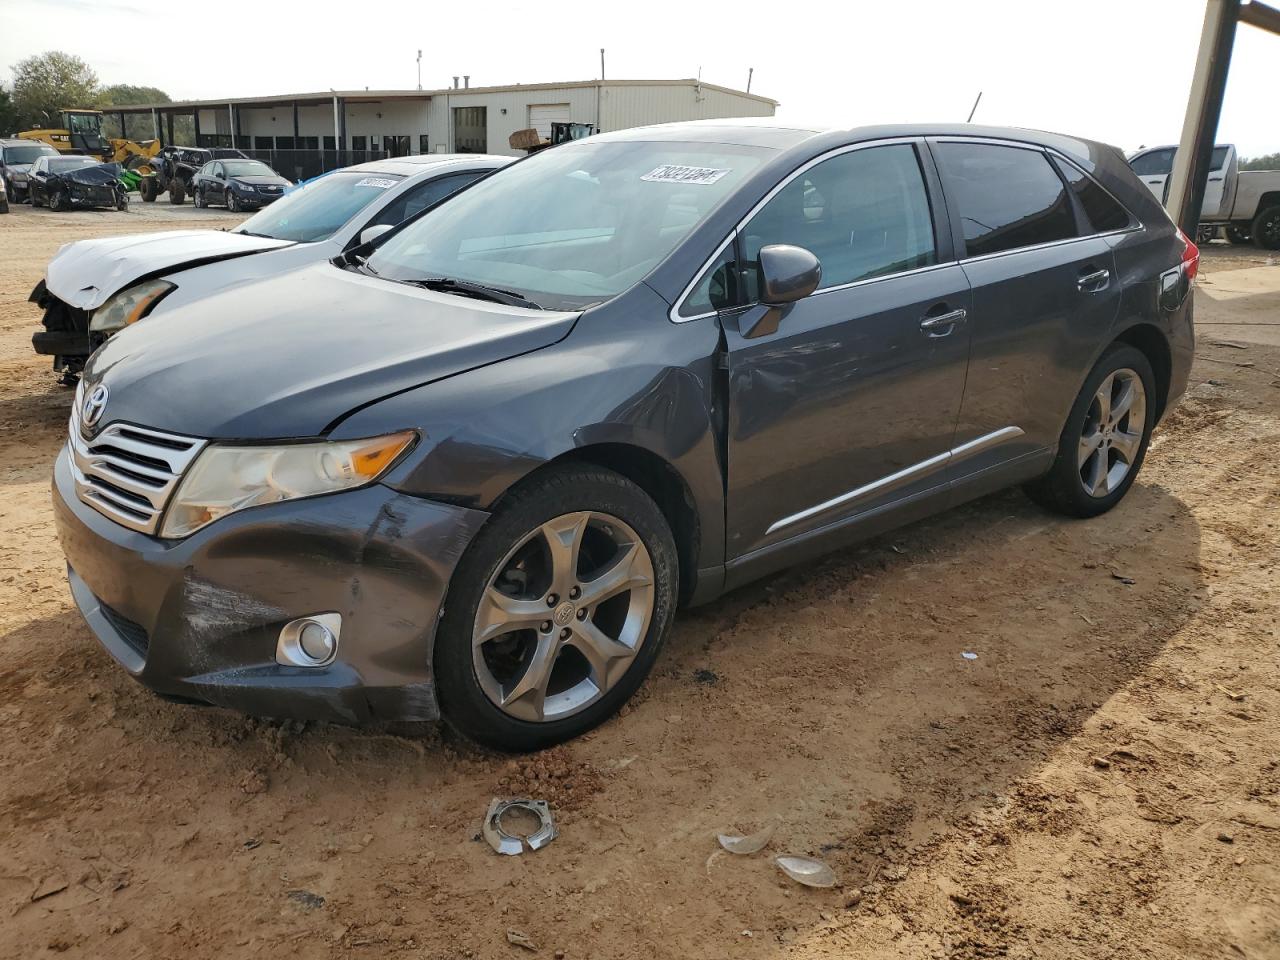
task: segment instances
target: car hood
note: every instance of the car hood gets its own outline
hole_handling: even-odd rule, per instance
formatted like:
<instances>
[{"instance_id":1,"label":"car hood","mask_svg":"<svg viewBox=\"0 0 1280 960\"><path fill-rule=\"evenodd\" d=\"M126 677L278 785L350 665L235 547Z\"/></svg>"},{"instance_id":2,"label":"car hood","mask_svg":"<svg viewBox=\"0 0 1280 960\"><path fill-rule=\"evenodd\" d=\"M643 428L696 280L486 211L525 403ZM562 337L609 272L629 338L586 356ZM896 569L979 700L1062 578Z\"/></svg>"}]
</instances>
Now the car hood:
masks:
<instances>
[{"instance_id":1,"label":"car hood","mask_svg":"<svg viewBox=\"0 0 1280 960\"><path fill-rule=\"evenodd\" d=\"M16 173L29 174L32 164L30 163L18 164L12 163L6 165L5 170L11 174Z\"/></svg>"},{"instance_id":2,"label":"car hood","mask_svg":"<svg viewBox=\"0 0 1280 960\"><path fill-rule=\"evenodd\" d=\"M108 298L136 281L164 271L195 266L219 260L291 245L290 241L212 230L194 230L155 233L77 241L63 247L50 262L46 271L46 289L73 307L92 310L102 305Z\"/></svg>"},{"instance_id":3,"label":"car hood","mask_svg":"<svg viewBox=\"0 0 1280 960\"><path fill-rule=\"evenodd\" d=\"M548 346L567 335L579 314L518 308L445 294L356 274L323 262L268 280L241 286L130 327L110 339L94 354L83 372L86 392L103 382L110 393L103 422L124 421L181 434L221 439L277 439L321 436L347 413L382 398L474 368Z\"/></svg>"},{"instance_id":4,"label":"car hood","mask_svg":"<svg viewBox=\"0 0 1280 960\"><path fill-rule=\"evenodd\" d=\"M253 176L238 176L230 178L244 184L248 184L256 186L265 185L276 185L281 186L288 185L289 181L282 177L276 176L257 175Z\"/></svg>"}]
</instances>

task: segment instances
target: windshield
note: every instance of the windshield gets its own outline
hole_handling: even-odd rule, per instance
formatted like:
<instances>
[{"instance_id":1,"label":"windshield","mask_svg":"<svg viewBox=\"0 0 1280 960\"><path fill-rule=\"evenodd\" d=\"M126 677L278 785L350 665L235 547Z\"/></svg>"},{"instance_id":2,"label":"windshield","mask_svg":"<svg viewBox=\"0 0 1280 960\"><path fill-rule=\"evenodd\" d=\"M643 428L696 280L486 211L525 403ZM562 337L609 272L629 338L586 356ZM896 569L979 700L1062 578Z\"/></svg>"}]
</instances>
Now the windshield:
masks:
<instances>
[{"instance_id":1,"label":"windshield","mask_svg":"<svg viewBox=\"0 0 1280 960\"><path fill-rule=\"evenodd\" d=\"M246 233L299 242L312 242L326 240L362 209L397 185L404 177L388 174L371 175L353 172L337 172L298 187L245 221L235 232Z\"/></svg>"},{"instance_id":2,"label":"windshield","mask_svg":"<svg viewBox=\"0 0 1280 960\"><path fill-rule=\"evenodd\" d=\"M260 161L248 160L229 160L223 162L225 171L228 177L249 176L277 176L276 172Z\"/></svg>"},{"instance_id":3,"label":"windshield","mask_svg":"<svg viewBox=\"0 0 1280 960\"><path fill-rule=\"evenodd\" d=\"M548 309L579 309L612 298L640 281L773 152L764 148L712 143L581 140L545 151L497 172L417 219L382 243L366 262L367 269L391 279L451 278L511 290Z\"/></svg>"},{"instance_id":4,"label":"windshield","mask_svg":"<svg viewBox=\"0 0 1280 960\"><path fill-rule=\"evenodd\" d=\"M32 164L39 156L57 156L57 151L50 147L42 145L33 145L29 146L3 147L3 157L6 164Z\"/></svg>"},{"instance_id":5,"label":"windshield","mask_svg":"<svg viewBox=\"0 0 1280 960\"><path fill-rule=\"evenodd\" d=\"M94 158L84 157L64 157L48 160L48 168L54 172L64 172L85 167L100 165L100 161Z\"/></svg>"}]
</instances>

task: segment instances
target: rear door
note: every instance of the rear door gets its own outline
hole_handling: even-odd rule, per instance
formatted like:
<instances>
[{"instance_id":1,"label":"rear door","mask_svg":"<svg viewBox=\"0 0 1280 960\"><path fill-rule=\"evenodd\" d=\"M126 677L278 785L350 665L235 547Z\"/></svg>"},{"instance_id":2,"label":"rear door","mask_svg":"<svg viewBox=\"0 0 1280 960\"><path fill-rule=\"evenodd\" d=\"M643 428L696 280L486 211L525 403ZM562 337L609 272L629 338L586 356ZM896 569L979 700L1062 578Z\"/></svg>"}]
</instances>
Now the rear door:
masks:
<instances>
[{"instance_id":1,"label":"rear door","mask_svg":"<svg viewBox=\"0 0 1280 960\"><path fill-rule=\"evenodd\" d=\"M1096 229L1085 220L1081 202L1049 155L1039 147L1004 142L958 139L930 141L942 178L964 272L972 285L971 356L955 440L969 454L953 459L955 480L1056 446L1066 415L1099 345L1104 342L1118 309L1120 289L1107 229Z\"/></svg>"},{"instance_id":2,"label":"rear door","mask_svg":"<svg viewBox=\"0 0 1280 960\"><path fill-rule=\"evenodd\" d=\"M954 434L969 353L969 286L961 268L952 261L949 233L936 233L930 198L937 196L936 178L923 141L903 141L842 149L793 174L745 224L724 259L738 261L746 306L721 315L729 365L727 547L731 559L945 485L945 465ZM767 244L793 244L810 250L822 262L822 281L815 294L780 309L757 303L759 249ZM704 310L722 300L734 263L714 265L684 303L683 312ZM781 310L776 329L756 334L756 324L768 310Z\"/></svg>"},{"instance_id":3,"label":"rear door","mask_svg":"<svg viewBox=\"0 0 1280 960\"><path fill-rule=\"evenodd\" d=\"M1164 203L1166 185L1172 169L1176 149L1171 147L1153 149L1134 155L1129 161L1131 167L1160 203Z\"/></svg>"}]
</instances>

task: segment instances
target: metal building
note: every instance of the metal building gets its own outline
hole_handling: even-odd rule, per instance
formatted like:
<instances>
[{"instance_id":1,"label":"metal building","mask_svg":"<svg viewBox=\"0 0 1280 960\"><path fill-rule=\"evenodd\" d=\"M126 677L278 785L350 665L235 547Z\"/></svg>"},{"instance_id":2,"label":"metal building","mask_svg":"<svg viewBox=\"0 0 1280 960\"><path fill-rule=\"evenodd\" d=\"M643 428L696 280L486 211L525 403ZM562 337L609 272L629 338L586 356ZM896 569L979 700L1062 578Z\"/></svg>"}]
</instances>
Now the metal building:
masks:
<instances>
[{"instance_id":1,"label":"metal building","mask_svg":"<svg viewBox=\"0 0 1280 960\"><path fill-rule=\"evenodd\" d=\"M518 155L507 140L517 130L536 128L545 138L556 121L590 124L599 132L670 121L774 115L776 100L696 80L601 80L474 87L455 78L455 86L436 90L335 91L113 107L108 112L134 135L156 136L168 143L174 142L174 117L189 117L193 120L195 146L233 146L269 161L288 176L308 175L359 160L410 154L467 152Z\"/></svg>"}]
</instances>

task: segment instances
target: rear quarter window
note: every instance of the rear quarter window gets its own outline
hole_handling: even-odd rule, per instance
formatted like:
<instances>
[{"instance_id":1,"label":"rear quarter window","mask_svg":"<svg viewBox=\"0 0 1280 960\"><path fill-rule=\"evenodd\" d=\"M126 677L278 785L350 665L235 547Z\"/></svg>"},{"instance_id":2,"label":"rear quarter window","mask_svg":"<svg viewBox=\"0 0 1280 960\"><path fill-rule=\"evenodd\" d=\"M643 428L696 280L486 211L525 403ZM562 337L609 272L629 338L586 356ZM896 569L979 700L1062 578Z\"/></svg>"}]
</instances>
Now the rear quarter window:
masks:
<instances>
[{"instance_id":1,"label":"rear quarter window","mask_svg":"<svg viewBox=\"0 0 1280 960\"><path fill-rule=\"evenodd\" d=\"M1094 180L1072 164L1056 157L1054 161L1070 186L1094 232L1106 232L1125 229L1135 223L1128 211Z\"/></svg>"}]
</instances>

